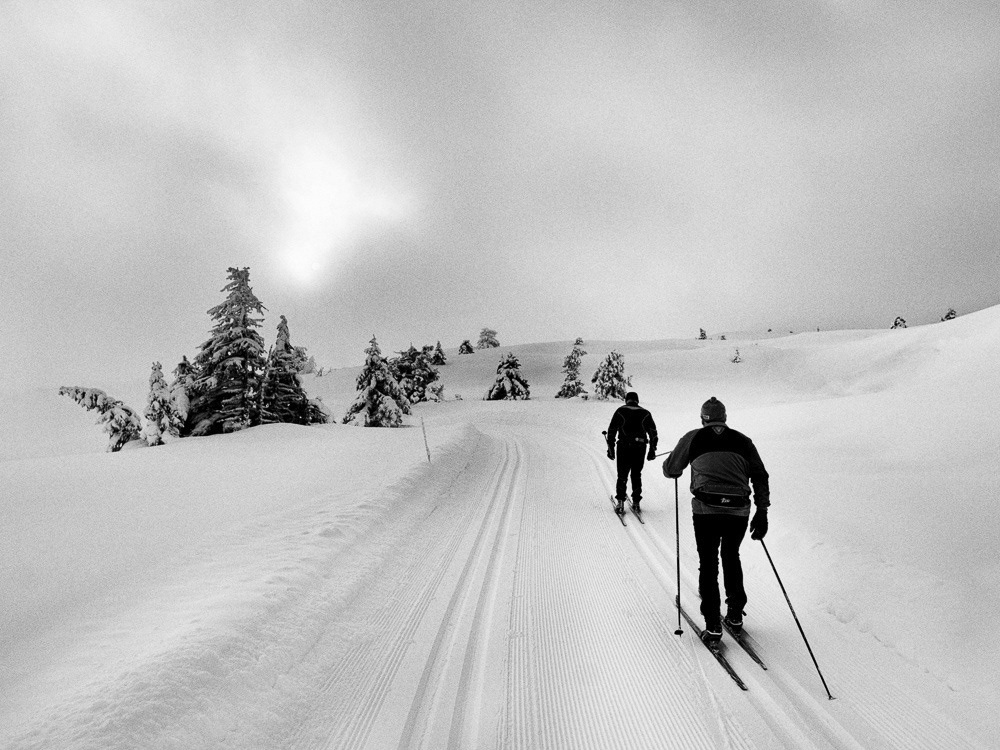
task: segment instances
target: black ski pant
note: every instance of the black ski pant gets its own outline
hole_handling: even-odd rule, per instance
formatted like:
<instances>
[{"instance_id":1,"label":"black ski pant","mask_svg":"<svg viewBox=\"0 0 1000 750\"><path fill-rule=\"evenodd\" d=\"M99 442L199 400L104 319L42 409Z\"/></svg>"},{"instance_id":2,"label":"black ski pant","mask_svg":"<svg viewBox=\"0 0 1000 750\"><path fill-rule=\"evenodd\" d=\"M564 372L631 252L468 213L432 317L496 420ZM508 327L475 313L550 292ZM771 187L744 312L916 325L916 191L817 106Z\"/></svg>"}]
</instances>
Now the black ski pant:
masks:
<instances>
[{"instance_id":1,"label":"black ski pant","mask_svg":"<svg viewBox=\"0 0 1000 750\"><path fill-rule=\"evenodd\" d=\"M646 456L646 444L638 442L619 442L616 450L617 466L616 498L620 500L625 498L627 494L627 481L631 475L632 498L633 502L640 502L642 495L642 481L641 474Z\"/></svg>"},{"instance_id":2,"label":"black ski pant","mask_svg":"<svg viewBox=\"0 0 1000 750\"><path fill-rule=\"evenodd\" d=\"M720 625L721 607L719 584L719 561L721 556L726 601L728 608L742 613L747 601L744 585L739 549L748 527L749 517L717 513L713 514L694 514L694 530L699 559L699 592L701 600L701 612L707 624Z\"/></svg>"}]
</instances>

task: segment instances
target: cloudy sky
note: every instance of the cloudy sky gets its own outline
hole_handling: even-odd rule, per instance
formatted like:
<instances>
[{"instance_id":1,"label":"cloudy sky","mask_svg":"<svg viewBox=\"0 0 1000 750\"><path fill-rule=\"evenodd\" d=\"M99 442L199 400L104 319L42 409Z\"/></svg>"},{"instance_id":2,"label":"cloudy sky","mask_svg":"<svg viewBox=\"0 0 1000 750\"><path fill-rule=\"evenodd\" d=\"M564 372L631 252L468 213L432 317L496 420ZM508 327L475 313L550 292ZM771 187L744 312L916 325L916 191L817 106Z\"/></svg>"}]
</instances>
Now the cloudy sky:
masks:
<instances>
[{"instance_id":1,"label":"cloudy sky","mask_svg":"<svg viewBox=\"0 0 1000 750\"><path fill-rule=\"evenodd\" d=\"M0 301L7 336L0 384L46 373L46 380L99 387L106 373L143 378L154 359L169 369L205 341L229 266L250 266L252 286L269 311L262 333L270 343L280 314L289 318L293 343L307 346L322 365L358 364L373 333L388 351L440 340L447 349L491 325L506 343L588 338L650 339L739 330L887 327L897 314L914 324L935 321L951 306L964 313L1000 303L1000 18L994 1L768 0L545 1L485 0L231 0L3 0L0 13Z\"/></svg>"}]
</instances>

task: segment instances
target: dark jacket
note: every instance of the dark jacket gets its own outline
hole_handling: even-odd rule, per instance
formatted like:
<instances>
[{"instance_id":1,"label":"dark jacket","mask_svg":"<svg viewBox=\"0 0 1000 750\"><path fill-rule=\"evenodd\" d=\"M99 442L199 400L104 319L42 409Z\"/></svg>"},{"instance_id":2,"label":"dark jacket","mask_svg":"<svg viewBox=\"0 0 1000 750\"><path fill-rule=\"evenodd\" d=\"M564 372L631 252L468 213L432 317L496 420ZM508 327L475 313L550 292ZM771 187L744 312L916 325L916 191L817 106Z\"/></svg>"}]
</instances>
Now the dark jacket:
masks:
<instances>
[{"instance_id":1,"label":"dark jacket","mask_svg":"<svg viewBox=\"0 0 1000 750\"><path fill-rule=\"evenodd\" d=\"M736 515L749 515L752 482L754 504L761 507L769 506L769 476L755 446L749 438L721 422L716 422L685 434L663 465L664 475L671 478L680 477L687 466L691 465L691 492L694 497L692 504L695 513L726 513Z\"/></svg>"},{"instance_id":2,"label":"dark jacket","mask_svg":"<svg viewBox=\"0 0 1000 750\"><path fill-rule=\"evenodd\" d=\"M617 435L619 448L630 447L635 447L641 444L644 450L647 442L651 451L655 452L658 439L655 423L650 412L637 404L628 403L618 408L613 415L607 431L607 440L609 446L613 445Z\"/></svg>"}]
</instances>

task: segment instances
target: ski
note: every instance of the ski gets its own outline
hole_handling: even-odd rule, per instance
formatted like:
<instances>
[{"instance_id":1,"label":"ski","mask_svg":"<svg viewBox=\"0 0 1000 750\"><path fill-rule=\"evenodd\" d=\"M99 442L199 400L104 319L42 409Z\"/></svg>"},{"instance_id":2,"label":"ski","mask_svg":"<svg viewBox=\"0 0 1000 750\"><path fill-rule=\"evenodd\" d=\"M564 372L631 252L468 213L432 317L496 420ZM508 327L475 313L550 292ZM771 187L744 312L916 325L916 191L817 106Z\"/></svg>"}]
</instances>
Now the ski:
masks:
<instances>
[{"instance_id":1,"label":"ski","mask_svg":"<svg viewBox=\"0 0 1000 750\"><path fill-rule=\"evenodd\" d=\"M620 514L618 511L618 504L616 499L613 495L609 495L610 499L613 506L615 510L615 514L621 522L623 526L627 526L625 519L623 510Z\"/></svg>"},{"instance_id":2,"label":"ski","mask_svg":"<svg viewBox=\"0 0 1000 750\"><path fill-rule=\"evenodd\" d=\"M630 509L635 516L641 524L645 524L645 522L641 515L642 511L637 509L630 499L629 504Z\"/></svg>"},{"instance_id":3,"label":"ski","mask_svg":"<svg viewBox=\"0 0 1000 750\"><path fill-rule=\"evenodd\" d=\"M744 650L762 669L767 670L767 666L757 652L754 647L750 645L746 632L743 630L736 632L723 620L723 625L725 629L730 635Z\"/></svg>"},{"instance_id":4,"label":"ski","mask_svg":"<svg viewBox=\"0 0 1000 750\"><path fill-rule=\"evenodd\" d=\"M742 690L747 691L748 687L739 676L726 657L719 642L711 643L702 640L702 631L685 610L681 607L678 599L675 599L675 604L690 627L695 633L701 643L706 647L734 681Z\"/></svg>"}]
</instances>

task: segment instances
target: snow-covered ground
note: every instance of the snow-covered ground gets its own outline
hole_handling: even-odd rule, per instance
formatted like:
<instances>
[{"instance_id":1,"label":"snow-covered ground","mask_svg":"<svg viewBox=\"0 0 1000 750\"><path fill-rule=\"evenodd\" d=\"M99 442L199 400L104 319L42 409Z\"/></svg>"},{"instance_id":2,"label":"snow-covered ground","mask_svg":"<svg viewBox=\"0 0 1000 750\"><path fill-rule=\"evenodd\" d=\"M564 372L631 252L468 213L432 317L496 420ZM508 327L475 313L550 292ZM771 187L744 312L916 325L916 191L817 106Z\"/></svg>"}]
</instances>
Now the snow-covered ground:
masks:
<instances>
[{"instance_id":1,"label":"snow-covered ground","mask_svg":"<svg viewBox=\"0 0 1000 750\"><path fill-rule=\"evenodd\" d=\"M700 403L714 394L727 404L731 425L753 437L772 476L769 548L835 699L828 700L760 544L747 540L743 552L749 595L746 624L770 668L764 672L733 645L728 652L750 690L741 692L689 632L677 637L674 484L647 463L646 524L620 525L607 501L614 477L601 438L615 404L554 399L572 342L519 346L451 358L442 371L447 402L419 405L404 429L268 426L233 435L183 440L160 448L105 454L93 417L51 389L0 394L0 747L7 749L262 748L990 748L1000 735L995 622L1000 613L996 476L1000 434L994 418L1000 404L1000 307L908 330L827 332L721 341L585 342L587 378L611 347L622 351L635 388L658 421L664 451L697 422ZM501 353L515 351L533 391L530 402L483 402ZM695 612L696 563L684 477L681 484L681 599ZM355 371L344 370L307 383L340 416L352 399ZM118 389L99 383L66 383L104 388L137 408L144 406L142 379Z\"/></svg>"}]
</instances>

